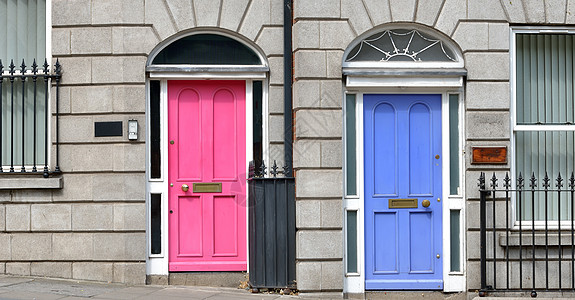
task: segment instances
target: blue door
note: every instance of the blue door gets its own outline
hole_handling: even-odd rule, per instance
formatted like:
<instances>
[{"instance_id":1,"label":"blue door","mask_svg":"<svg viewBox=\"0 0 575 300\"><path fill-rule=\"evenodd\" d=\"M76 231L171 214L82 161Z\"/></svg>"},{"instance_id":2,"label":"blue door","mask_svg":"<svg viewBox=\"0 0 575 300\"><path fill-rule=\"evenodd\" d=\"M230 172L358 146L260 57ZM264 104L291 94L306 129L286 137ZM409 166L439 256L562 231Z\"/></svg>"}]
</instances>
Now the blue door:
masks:
<instances>
[{"instance_id":1,"label":"blue door","mask_svg":"<svg viewBox=\"0 0 575 300\"><path fill-rule=\"evenodd\" d=\"M442 271L442 204L441 193L442 189L441 172L442 168L441 145L441 95L398 94L365 94L364 98L365 200L366 290L439 290L443 288Z\"/></svg>"}]
</instances>

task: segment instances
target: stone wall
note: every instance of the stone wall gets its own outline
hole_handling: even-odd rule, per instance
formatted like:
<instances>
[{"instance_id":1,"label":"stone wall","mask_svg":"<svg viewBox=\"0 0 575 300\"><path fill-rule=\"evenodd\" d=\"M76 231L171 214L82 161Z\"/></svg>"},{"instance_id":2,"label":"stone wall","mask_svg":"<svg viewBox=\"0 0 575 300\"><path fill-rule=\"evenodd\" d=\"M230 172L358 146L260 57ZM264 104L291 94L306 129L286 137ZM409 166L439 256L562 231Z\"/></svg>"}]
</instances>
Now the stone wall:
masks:
<instances>
[{"instance_id":1,"label":"stone wall","mask_svg":"<svg viewBox=\"0 0 575 300\"><path fill-rule=\"evenodd\" d=\"M271 158L283 162L283 0L196 0L192 1L134 0L119 1L107 0L52 0L52 60L58 59L64 68L60 91L60 165L64 185L62 189L41 190L40 189L0 191L0 273L133 283L144 283L146 254L145 155L146 60L151 50L168 37L197 28L233 32L250 40L265 53L270 66L269 81L269 133ZM123 137L94 137L94 121L123 121ZM128 141L126 128L128 119L137 119L139 124L139 137L137 141Z\"/></svg>"},{"instance_id":2,"label":"stone wall","mask_svg":"<svg viewBox=\"0 0 575 300\"><path fill-rule=\"evenodd\" d=\"M295 118L294 165L297 172L297 273L298 289L305 291L338 291L343 289L343 268L342 201L343 192L342 155L342 106L343 99L342 54L352 41L365 32L391 22L414 23L432 28L451 38L462 50L468 75L464 84L465 128L465 151L469 154L472 146L510 146L510 89L509 24L543 25L574 23L573 4L565 0L551 1L447 0L391 0L387 1L325 0L294 0L294 104ZM478 246L478 200L477 181L480 169L501 172L509 170L509 164L502 165L472 166L468 155L464 157L468 231L466 235L468 254L467 262L468 288L473 291L479 287L478 251L474 251Z\"/></svg>"}]
</instances>

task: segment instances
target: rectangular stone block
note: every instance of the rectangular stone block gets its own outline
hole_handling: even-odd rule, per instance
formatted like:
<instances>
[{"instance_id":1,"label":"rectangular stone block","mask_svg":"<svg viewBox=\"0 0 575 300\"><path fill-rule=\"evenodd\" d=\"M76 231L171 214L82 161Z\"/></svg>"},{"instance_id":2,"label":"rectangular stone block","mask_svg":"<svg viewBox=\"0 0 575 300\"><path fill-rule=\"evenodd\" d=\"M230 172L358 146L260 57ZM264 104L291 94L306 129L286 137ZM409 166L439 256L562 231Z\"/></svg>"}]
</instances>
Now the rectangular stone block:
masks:
<instances>
[{"instance_id":1,"label":"rectangular stone block","mask_svg":"<svg viewBox=\"0 0 575 300\"><path fill-rule=\"evenodd\" d=\"M321 211L320 209L321 215L321 228L343 228L343 205L341 200L320 200Z\"/></svg>"},{"instance_id":2,"label":"rectangular stone block","mask_svg":"<svg viewBox=\"0 0 575 300\"><path fill-rule=\"evenodd\" d=\"M12 204L10 205L6 205L6 231L30 231L30 205L26 204Z\"/></svg>"},{"instance_id":3,"label":"rectangular stone block","mask_svg":"<svg viewBox=\"0 0 575 300\"><path fill-rule=\"evenodd\" d=\"M132 285L144 285L146 282L146 263L114 263L113 270L113 281L115 282Z\"/></svg>"},{"instance_id":4,"label":"rectangular stone block","mask_svg":"<svg viewBox=\"0 0 575 300\"><path fill-rule=\"evenodd\" d=\"M92 260L94 257L94 252L93 233L54 233L52 238L53 258L55 260L67 261L88 260Z\"/></svg>"},{"instance_id":5,"label":"rectangular stone block","mask_svg":"<svg viewBox=\"0 0 575 300\"><path fill-rule=\"evenodd\" d=\"M321 219L317 216L321 211L321 200L300 200L296 202L296 228L319 228L321 225Z\"/></svg>"},{"instance_id":6,"label":"rectangular stone block","mask_svg":"<svg viewBox=\"0 0 575 300\"><path fill-rule=\"evenodd\" d=\"M312 20L298 20L293 26L292 30L293 32L293 40L292 42L294 50L302 49L319 48L320 46L319 22Z\"/></svg>"},{"instance_id":7,"label":"rectangular stone block","mask_svg":"<svg viewBox=\"0 0 575 300\"><path fill-rule=\"evenodd\" d=\"M70 88L71 94L71 113L108 113L113 111L114 91L114 87L110 86L79 86Z\"/></svg>"},{"instance_id":8,"label":"rectangular stone block","mask_svg":"<svg viewBox=\"0 0 575 300\"><path fill-rule=\"evenodd\" d=\"M107 281L113 281L113 263L91 262L74 262L72 265L72 278L82 280Z\"/></svg>"},{"instance_id":9,"label":"rectangular stone block","mask_svg":"<svg viewBox=\"0 0 575 300\"><path fill-rule=\"evenodd\" d=\"M327 78L340 79L342 78L342 70L341 66L343 58L343 50L334 50L332 51L326 51L326 60L327 68L326 72L327 74Z\"/></svg>"},{"instance_id":10,"label":"rectangular stone block","mask_svg":"<svg viewBox=\"0 0 575 300\"><path fill-rule=\"evenodd\" d=\"M72 278L72 263L68 262L32 262L30 266L30 275L33 276L49 277L56 278Z\"/></svg>"},{"instance_id":11,"label":"rectangular stone block","mask_svg":"<svg viewBox=\"0 0 575 300\"><path fill-rule=\"evenodd\" d=\"M467 112L467 139L507 139L510 137L509 116L509 112Z\"/></svg>"},{"instance_id":12,"label":"rectangular stone block","mask_svg":"<svg viewBox=\"0 0 575 300\"><path fill-rule=\"evenodd\" d=\"M137 141L144 141L145 135L145 117L142 115L137 116L131 115L123 115L116 114L112 115L97 115L93 116L81 115L67 115L59 117L60 127L60 142L73 143L80 143L123 142L128 140L128 120L134 120L138 121L139 132ZM122 136L100 137L95 137L95 122L122 122Z\"/></svg>"},{"instance_id":13,"label":"rectangular stone block","mask_svg":"<svg viewBox=\"0 0 575 300\"><path fill-rule=\"evenodd\" d=\"M53 25L70 25L91 24L91 0L52 0L52 21Z\"/></svg>"},{"instance_id":14,"label":"rectangular stone block","mask_svg":"<svg viewBox=\"0 0 575 300\"><path fill-rule=\"evenodd\" d=\"M7 262L6 265L6 274L22 276L30 276L30 263L18 262Z\"/></svg>"},{"instance_id":15,"label":"rectangular stone block","mask_svg":"<svg viewBox=\"0 0 575 300\"><path fill-rule=\"evenodd\" d=\"M487 108L492 109L510 109L510 97L509 82L467 82L466 99L466 107L469 109L483 109Z\"/></svg>"},{"instance_id":16,"label":"rectangular stone block","mask_svg":"<svg viewBox=\"0 0 575 300\"><path fill-rule=\"evenodd\" d=\"M321 93L320 82L316 80L298 80L293 84L293 88L294 108L316 108L321 106ZM341 82L340 87L341 89Z\"/></svg>"},{"instance_id":17,"label":"rectangular stone block","mask_svg":"<svg viewBox=\"0 0 575 300\"><path fill-rule=\"evenodd\" d=\"M78 171L144 171L145 167L145 145L142 143L136 143L132 144L102 144L76 145L64 144L60 145L60 153L61 157L66 157L66 160L61 160L60 165L61 169L71 172Z\"/></svg>"},{"instance_id":18,"label":"rectangular stone block","mask_svg":"<svg viewBox=\"0 0 575 300\"><path fill-rule=\"evenodd\" d=\"M330 108L341 108L343 100L344 94L343 96L342 85L341 80L322 80L321 83L321 107Z\"/></svg>"},{"instance_id":19,"label":"rectangular stone block","mask_svg":"<svg viewBox=\"0 0 575 300\"><path fill-rule=\"evenodd\" d=\"M5 270L6 263L0 263L0 274L5 274L5 272L6 268Z\"/></svg>"},{"instance_id":20,"label":"rectangular stone block","mask_svg":"<svg viewBox=\"0 0 575 300\"><path fill-rule=\"evenodd\" d=\"M308 50L300 50L295 52L295 59L294 63L295 75L296 79L301 77L310 78L324 78L327 76L326 55L326 51ZM341 67L341 61L340 63L340 69Z\"/></svg>"},{"instance_id":21,"label":"rectangular stone block","mask_svg":"<svg viewBox=\"0 0 575 300\"><path fill-rule=\"evenodd\" d=\"M269 140L271 142L283 142L284 140L284 122L283 115L270 115L268 120Z\"/></svg>"},{"instance_id":22,"label":"rectangular stone block","mask_svg":"<svg viewBox=\"0 0 575 300\"><path fill-rule=\"evenodd\" d=\"M125 0L121 1L109 0L102 0L98 1L92 2L92 24L119 24L117 23L126 24L140 24L144 23L144 0Z\"/></svg>"},{"instance_id":23,"label":"rectangular stone block","mask_svg":"<svg viewBox=\"0 0 575 300\"><path fill-rule=\"evenodd\" d=\"M71 29L71 54L112 54L112 32L111 27L85 27L83 28L75 28Z\"/></svg>"},{"instance_id":24,"label":"rectangular stone block","mask_svg":"<svg viewBox=\"0 0 575 300\"><path fill-rule=\"evenodd\" d=\"M5 231L5 215L5 206L4 204L0 204L0 232Z\"/></svg>"},{"instance_id":25,"label":"rectangular stone block","mask_svg":"<svg viewBox=\"0 0 575 300\"><path fill-rule=\"evenodd\" d=\"M313 198L322 197L342 197L343 191L342 170L298 170L296 176L296 184L297 188L296 193L297 197Z\"/></svg>"},{"instance_id":26,"label":"rectangular stone block","mask_svg":"<svg viewBox=\"0 0 575 300\"><path fill-rule=\"evenodd\" d=\"M52 54L57 56L62 55L68 55L71 53L70 40L70 29L66 28L52 28Z\"/></svg>"},{"instance_id":27,"label":"rectangular stone block","mask_svg":"<svg viewBox=\"0 0 575 300\"><path fill-rule=\"evenodd\" d=\"M27 261L32 260L49 260L52 256L52 234L46 233L18 233L12 235L12 239L11 243L12 249L12 254L11 256L13 260Z\"/></svg>"},{"instance_id":28,"label":"rectangular stone block","mask_svg":"<svg viewBox=\"0 0 575 300\"><path fill-rule=\"evenodd\" d=\"M470 19L503 20L507 22L507 18L504 10L501 4L502 2L498 0L475 0L473 1L467 1L468 17Z\"/></svg>"},{"instance_id":29,"label":"rectangular stone block","mask_svg":"<svg viewBox=\"0 0 575 300\"><path fill-rule=\"evenodd\" d=\"M309 140L296 140L293 147L293 163L295 168L307 168L320 167L321 163L321 142L317 141Z\"/></svg>"},{"instance_id":30,"label":"rectangular stone block","mask_svg":"<svg viewBox=\"0 0 575 300\"><path fill-rule=\"evenodd\" d=\"M269 113L282 114L283 114L284 110L284 91L283 86L270 86L269 89L268 94L269 92L268 99L268 107Z\"/></svg>"},{"instance_id":31,"label":"rectangular stone block","mask_svg":"<svg viewBox=\"0 0 575 300\"><path fill-rule=\"evenodd\" d=\"M321 274L322 270L321 266L321 262L309 262L298 262L296 265L296 279L298 290L303 291L317 291L321 290Z\"/></svg>"},{"instance_id":32,"label":"rectangular stone block","mask_svg":"<svg viewBox=\"0 0 575 300\"><path fill-rule=\"evenodd\" d=\"M0 233L0 261L7 261L11 260L11 234Z\"/></svg>"},{"instance_id":33,"label":"rectangular stone block","mask_svg":"<svg viewBox=\"0 0 575 300\"><path fill-rule=\"evenodd\" d=\"M315 1L295 1L294 6L294 19L305 18L340 18L340 0L317 0Z\"/></svg>"},{"instance_id":34,"label":"rectangular stone block","mask_svg":"<svg viewBox=\"0 0 575 300\"><path fill-rule=\"evenodd\" d=\"M112 30L112 53L117 54L126 54L149 53L159 42L153 31L153 28L149 27L114 27Z\"/></svg>"},{"instance_id":35,"label":"rectangular stone block","mask_svg":"<svg viewBox=\"0 0 575 300\"><path fill-rule=\"evenodd\" d=\"M52 231L71 230L71 205L67 204L31 204L31 225L32 231Z\"/></svg>"},{"instance_id":36,"label":"rectangular stone block","mask_svg":"<svg viewBox=\"0 0 575 300\"><path fill-rule=\"evenodd\" d=\"M308 138L312 137L319 138L324 138L331 137L333 138L342 136L342 110L298 110L296 114L295 130L297 139L303 137Z\"/></svg>"},{"instance_id":37,"label":"rectangular stone block","mask_svg":"<svg viewBox=\"0 0 575 300\"><path fill-rule=\"evenodd\" d=\"M270 166L275 160L277 164L279 166L284 166L284 147L283 143L272 143L274 144L270 144L269 148Z\"/></svg>"},{"instance_id":38,"label":"rectangular stone block","mask_svg":"<svg viewBox=\"0 0 575 300\"><path fill-rule=\"evenodd\" d=\"M92 70L91 75L92 83L143 83L145 80L145 72L142 71L145 69L146 58L143 54L142 56L104 56L92 58Z\"/></svg>"},{"instance_id":39,"label":"rectangular stone block","mask_svg":"<svg viewBox=\"0 0 575 300\"><path fill-rule=\"evenodd\" d=\"M88 57L58 57L59 61L65 70L62 74L61 82L65 82L68 84L89 84L92 80L91 76L92 68L92 58Z\"/></svg>"},{"instance_id":40,"label":"rectangular stone block","mask_svg":"<svg viewBox=\"0 0 575 300\"><path fill-rule=\"evenodd\" d=\"M469 53L464 54L465 58L466 69L468 70L468 80L509 80L509 53L468 52ZM495 68L491 66L499 66Z\"/></svg>"},{"instance_id":41,"label":"rectangular stone block","mask_svg":"<svg viewBox=\"0 0 575 300\"><path fill-rule=\"evenodd\" d=\"M145 174L126 174L101 174L95 175L91 178L92 192L91 197L96 201L102 200L103 201L117 200L130 201L145 201L145 189L142 189L142 183L145 179Z\"/></svg>"},{"instance_id":42,"label":"rectangular stone block","mask_svg":"<svg viewBox=\"0 0 575 300\"><path fill-rule=\"evenodd\" d=\"M297 232L296 242L297 248L296 259L335 259L343 257L343 239L341 230L301 230Z\"/></svg>"},{"instance_id":43,"label":"rectangular stone block","mask_svg":"<svg viewBox=\"0 0 575 300\"><path fill-rule=\"evenodd\" d=\"M435 24L435 28L442 32L446 33L447 35L451 35L454 29L461 19L465 19L467 15L467 5L463 4L460 0L444 0L442 8Z\"/></svg>"},{"instance_id":44,"label":"rectangular stone block","mask_svg":"<svg viewBox=\"0 0 575 300\"><path fill-rule=\"evenodd\" d=\"M114 230L139 230L144 231L146 228L146 208L145 203L136 203L134 204L115 204L113 207Z\"/></svg>"},{"instance_id":45,"label":"rectangular stone block","mask_svg":"<svg viewBox=\"0 0 575 300\"><path fill-rule=\"evenodd\" d=\"M341 140L337 140L331 141L321 141L321 167L334 168L342 168L343 152L343 146Z\"/></svg>"},{"instance_id":46,"label":"rectangular stone block","mask_svg":"<svg viewBox=\"0 0 575 300\"><path fill-rule=\"evenodd\" d=\"M144 113L146 109L145 110L146 98L146 90L145 85L140 85L114 86L114 92L113 111L115 112L138 113ZM142 123L141 126L145 126Z\"/></svg>"},{"instance_id":47,"label":"rectangular stone block","mask_svg":"<svg viewBox=\"0 0 575 300\"><path fill-rule=\"evenodd\" d=\"M489 23L489 50L509 50L509 23Z\"/></svg>"},{"instance_id":48,"label":"rectangular stone block","mask_svg":"<svg viewBox=\"0 0 575 300\"><path fill-rule=\"evenodd\" d=\"M94 259L106 261L106 260L117 261L144 261L146 254L146 242L144 233L94 233L94 244L97 249L95 249Z\"/></svg>"},{"instance_id":49,"label":"rectangular stone block","mask_svg":"<svg viewBox=\"0 0 575 300\"><path fill-rule=\"evenodd\" d=\"M321 263L322 272L321 281L321 290L343 290L343 280L344 276L343 271L343 261L328 261Z\"/></svg>"},{"instance_id":50,"label":"rectangular stone block","mask_svg":"<svg viewBox=\"0 0 575 300\"><path fill-rule=\"evenodd\" d=\"M270 84L282 85L284 80L283 73L283 57L270 57L268 59L270 70Z\"/></svg>"},{"instance_id":51,"label":"rectangular stone block","mask_svg":"<svg viewBox=\"0 0 575 300\"><path fill-rule=\"evenodd\" d=\"M114 221L113 218L113 204L74 204L72 207L72 229L75 231L91 231L112 230Z\"/></svg>"}]
</instances>

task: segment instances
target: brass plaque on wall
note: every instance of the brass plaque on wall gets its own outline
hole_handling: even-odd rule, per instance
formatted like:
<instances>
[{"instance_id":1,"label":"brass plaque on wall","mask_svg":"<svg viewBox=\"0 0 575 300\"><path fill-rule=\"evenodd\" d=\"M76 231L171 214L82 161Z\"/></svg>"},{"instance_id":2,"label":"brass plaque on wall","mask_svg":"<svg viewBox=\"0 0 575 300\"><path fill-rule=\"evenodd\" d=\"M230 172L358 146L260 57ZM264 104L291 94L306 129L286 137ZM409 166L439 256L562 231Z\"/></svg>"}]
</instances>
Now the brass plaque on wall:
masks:
<instances>
[{"instance_id":1,"label":"brass plaque on wall","mask_svg":"<svg viewBox=\"0 0 575 300\"><path fill-rule=\"evenodd\" d=\"M219 183L193 183L193 192L196 193L221 193L222 191L222 184L221 182Z\"/></svg>"},{"instance_id":2,"label":"brass plaque on wall","mask_svg":"<svg viewBox=\"0 0 575 300\"><path fill-rule=\"evenodd\" d=\"M418 208L418 199L416 198L411 198L407 199L389 199L389 208Z\"/></svg>"},{"instance_id":3,"label":"brass plaque on wall","mask_svg":"<svg viewBox=\"0 0 575 300\"><path fill-rule=\"evenodd\" d=\"M472 164L503 164L507 163L507 146L497 146L495 147L472 147Z\"/></svg>"}]
</instances>

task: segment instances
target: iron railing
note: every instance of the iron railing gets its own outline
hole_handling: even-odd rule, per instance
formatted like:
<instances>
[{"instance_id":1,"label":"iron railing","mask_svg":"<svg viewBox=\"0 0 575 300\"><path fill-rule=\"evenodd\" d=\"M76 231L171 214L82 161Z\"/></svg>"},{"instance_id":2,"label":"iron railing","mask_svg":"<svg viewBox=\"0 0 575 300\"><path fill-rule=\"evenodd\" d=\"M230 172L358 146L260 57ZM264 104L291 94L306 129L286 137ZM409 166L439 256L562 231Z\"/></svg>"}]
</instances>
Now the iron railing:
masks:
<instances>
[{"instance_id":1,"label":"iron railing","mask_svg":"<svg viewBox=\"0 0 575 300\"><path fill-rule=\"evenodd\" d=\"M489 292L530 292L532 297L536 297L538 291L575 291L575 177L572 173L569 179L563 179L560 173L554 181L546 175L540 182L534 175L526 179L519 175L514 186L507 173L503 181L502 188L498 188L498 179L495 174L486 182L485 175L482 171L479 179L480 195L480 249L481 289L479 295L484 296Z\"/></svg>"},{"instance_id":2,"label":"iron railing","mask_svg":"<svg viewBox=\"0 0 575 300\"><path fill-rule=\"evenodd\" d=\"M280 170L274 160L270 173L272 177L266 178L266 165L262 162L260 168L255 168L255 163L251 162L248 182L249 198L249 250L250 256L249 265L249 281L253 289L264 288L295 288L295 282L295 198L295 178L291 176L291 169L286 166Z\"/></svg>"},{"instance_id":3,"label":"iron railing","mask_svg":"<svg viewBox=\"0 0 575 300\"><path fill-rule=\"evenodd\" d=\"M41 67L37 65L36 60L28 67L23 59L20 67L15 66L13 59L6 70L0 59L0 173L7 174L41 174L47 178L51 173L60 173L59 162L59 87L61 76L61 65L57 60L52 70L46 59ZM55 136L54 140L55 152L55 164L52 171L49 166L50 141L49 134L49 126L50 110L49 95L51 86L55 86Z\"/></svg>"}]
</instances>

